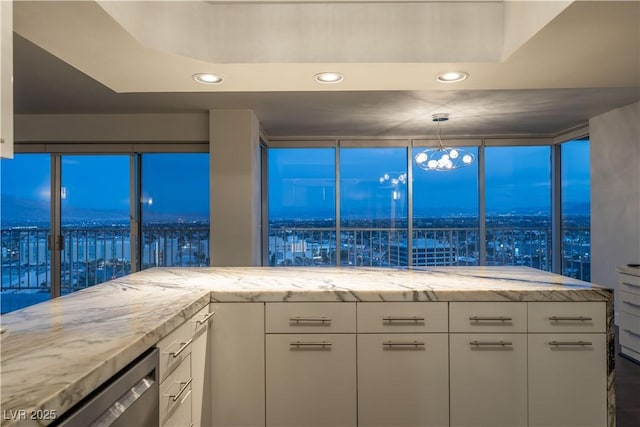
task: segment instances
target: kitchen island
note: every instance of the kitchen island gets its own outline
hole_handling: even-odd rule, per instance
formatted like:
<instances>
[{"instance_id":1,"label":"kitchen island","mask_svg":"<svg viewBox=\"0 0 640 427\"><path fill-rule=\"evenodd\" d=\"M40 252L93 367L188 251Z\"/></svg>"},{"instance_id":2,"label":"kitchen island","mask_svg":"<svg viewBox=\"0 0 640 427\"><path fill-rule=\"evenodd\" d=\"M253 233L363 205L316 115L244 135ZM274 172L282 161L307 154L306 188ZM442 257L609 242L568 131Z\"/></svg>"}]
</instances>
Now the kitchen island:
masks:
<instances>
[{"instance_id":1,"label":"kitchen island","mask_svg":"<svg viewBox=\"0 0 640 427\"><path fill-rule=\"evenodd\" d=\"M360 340L382 331L360 329L366 319L359 317L368 310L380 310L368 303L429 303L434 313L442 310L432 329L416 332L441 338L448 357L458 339L477 354L511 354L521 340L525 349L523 383L515 384L524 391L518 402L532 408L541 403L531 399L533 384L525 380L542 367L526 364L528 360L544 360L527 354L536 339L544 337L549 327L541 324L544 315L560 333L577 333L562 341L555 334L549 342L555 354L564 354L570 349L586 355L601 334L604 346L602 366L591 366L604 376L604 389L600 390L606 425L615 426L613 319L613 294L611 290L573 279L524 267L449 267L402 270L367 268L157 268L134 274L2 316L1 386L2 426L49 425L53 420L11 417L19 411L63 414L90 393L209 304L222 314L226 307L250 307L233 303L248 303L262 314L261 323L249 326L261 332L262 352L255 359L270 362L278 353L269 354L270 346L283 337L287 339L287 355L296 353L293 338L303 346L320 343L321 350L330 347L330 339L348 339L354 349L362 344ZM278 327L277 313L290 307L318 307L314 303L339 303L334 323L337 328L341 316L348 320L343 329L334 333L322 325L331 323L330 316L288 314L283 328L311 321L302 334L327 333L318 340L306 341ZM262 378L251 379L266 392L268 414L278 414L278 385L270 382L277 371L261 366ZM386 324L396 322L400 329L430 322L413 313L395 304L397 318L384 317ZM577 303L593 314L560 316L547 313L550 303L556 303L555 308ZM356 363L349 374L361 389L365 389L363 368L368 362ZM385 340L385 348L412 343L409 347L422 348L429 346L403 335L400 341ZM499 306L512 314L495 316L477 315L474 307L481 307L479 313L504 303L512 304ZM457 373L452 370L446 379L450 394L457 394ZM216 342L216 325L210 350L218 352L225 343ZM262 414L263 425L283 425L283 421L271 421ZM232 408L233 404L218 405L214 389L214 402L207 406ZM457 410L445 419L455 426ZM474 365L461 360L457 362L461 367ZM288 384L287 379L278 378L277 383ZM217 361L234 355L221 354ZM487 341L478 340L478 336L491 338ZM327 309L336 305L320 304ZM528 425L537 425L530 417ZM540 312L540 320L532 317ZM227 336L219 332L218 339ZM472 326L462 324L471 320Z\"/></svg>"}]
</instances>

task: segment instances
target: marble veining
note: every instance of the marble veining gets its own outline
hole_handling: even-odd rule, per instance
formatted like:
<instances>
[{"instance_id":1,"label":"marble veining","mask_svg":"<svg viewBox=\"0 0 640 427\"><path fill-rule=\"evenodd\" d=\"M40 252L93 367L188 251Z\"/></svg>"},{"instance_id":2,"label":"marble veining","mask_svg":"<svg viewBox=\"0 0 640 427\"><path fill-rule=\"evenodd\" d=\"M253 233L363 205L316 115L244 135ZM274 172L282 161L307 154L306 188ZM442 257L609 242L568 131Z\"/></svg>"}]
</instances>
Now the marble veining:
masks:
<instances>
[{"instance_id":1,"label":"marble veining","mask_svg":"<svg viewBox=\"0 0 640 427\"><path fill-rule=\"evenodd\" d=\"M1 353L1 401L3 412L2 426L33 426L50 424L47 420L12 420L6 414L20 410L55 409L60 415L203 307L209 302L344 301L605 301L611 306L613 291L581 281L525 267L450 267L418 268L411 270L368 268L291 268L228 267L224 268L157 268L134 274L2 316Z\"/></svg>"}]
</instances>

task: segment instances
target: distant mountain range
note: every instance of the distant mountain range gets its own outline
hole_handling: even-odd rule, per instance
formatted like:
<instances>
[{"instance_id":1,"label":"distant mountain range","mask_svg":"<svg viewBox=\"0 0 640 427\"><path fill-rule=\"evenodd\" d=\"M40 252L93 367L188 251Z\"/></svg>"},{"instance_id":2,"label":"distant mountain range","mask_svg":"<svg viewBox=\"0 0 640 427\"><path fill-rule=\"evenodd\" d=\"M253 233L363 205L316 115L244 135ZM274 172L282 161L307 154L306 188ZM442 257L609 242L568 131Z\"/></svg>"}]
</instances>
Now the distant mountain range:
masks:
<instances>
[{"instance_id":1,"label":"distant mountain range","mask_svg":"<svg viewBox=\"0 0 640 427\"><path fill-rule=\"evenodd\" d=\"M46 200L39 201L19 198L3 194L0 199L0 211L3 226L39 224L50 222L50 202ZM113 210L82 208L71 207L67 206L64 210L63 223L81 223L92 222L96 223L119 222L129 222L129 212L125 210ZM208 215L200 213L167 213L145 212L145 220L152 221L165 221L169 218L185 221L195 221L208 220Z\"/></svg>"}]
</instances>

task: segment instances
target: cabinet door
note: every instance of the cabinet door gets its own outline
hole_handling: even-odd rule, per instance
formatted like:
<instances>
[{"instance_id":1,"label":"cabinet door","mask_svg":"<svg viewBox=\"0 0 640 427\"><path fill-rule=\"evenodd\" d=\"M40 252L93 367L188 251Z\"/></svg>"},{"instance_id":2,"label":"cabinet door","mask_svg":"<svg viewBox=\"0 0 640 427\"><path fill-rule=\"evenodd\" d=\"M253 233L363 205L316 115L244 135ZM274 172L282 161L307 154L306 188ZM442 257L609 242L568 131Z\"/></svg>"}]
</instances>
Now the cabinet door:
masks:
<instances>
[{"instance_id":1,"label":"cabinet door","mask_svg":"<svg viewBox=\"0 0 640 427\"><path fill-rule=\"evenodd\" d=\"M207 306L199 311L190 321L194 332L192 346L191 362L192 378L192 421L194 427L206 427L211 426L211 406L209 402L211 401L211 378L210 365L207 361L210 359L208 342L209 340L209 323L214 315L210 313L210 308Z\"/></svg>"},{"instance_id":2,"label":"cabinet door","mask_svg":"<svg viewBox=\"0 0 640 427\"><path fill-rule=\"evenodd\" d=\"M253 427L264 426L265 421L264 348L264 303L215 303L210 305L211 310L217 312L210 323L210 342L209 347L211 375L211 408L214 427Z\"/></svg>"},{"instance_id":3,"label":"cabinet door","mask_svg":"<svg viewBox=\"0 0 640 427\"><path fill-rule=\"evenodd\" d=\"M530 334L529 339L529 426L554 426L571 427L605 426L607 422L606 340L604 334Z\"/></svg>"},{"instance_id":4,"label":"cabinet door","mask_svg":"<svg viewBox=\"0 0 640 427\"><path fill-rule=\"evenodd\" d=\"M356 426L356 334L272 334L266 336L266 424L271 427L316 427L320 426L341 427Z\"/></svg>"},{"instance_id":5,"label":"cabinet door","mask_svg":"<svg viewBox=\"0 0 640 427\"><path fill-rule=\"evenodd\" d=\"M499 427L527 426L527 345L526 334L450 334L450 426Z\"/></svg>"},{"instance_id":6,"label":"cabinet door","mask_svg":"<svg viewBox=\"0 0 640 427\"><path fill-rule=\"evenodd\" d=\"M427 426L440 427L449 425L448 334L360 334L357 339L358 353L358 426L363 427L406 427Z\"/></svg>"}]
</instances>

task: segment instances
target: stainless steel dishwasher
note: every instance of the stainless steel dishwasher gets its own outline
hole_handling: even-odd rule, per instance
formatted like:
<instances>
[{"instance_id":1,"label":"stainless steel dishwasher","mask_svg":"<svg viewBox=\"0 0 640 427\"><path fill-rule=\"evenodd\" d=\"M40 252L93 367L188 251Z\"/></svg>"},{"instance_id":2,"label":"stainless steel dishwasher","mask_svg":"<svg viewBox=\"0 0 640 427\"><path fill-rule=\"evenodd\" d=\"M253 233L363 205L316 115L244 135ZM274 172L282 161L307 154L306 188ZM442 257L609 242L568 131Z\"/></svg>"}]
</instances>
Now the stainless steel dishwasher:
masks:
<instances>
[{"instance_id":1,"label":"stainless steel dishwasher","mask_svg":"<svg viewBox=\"0 0 640 427\"><path fill-rule=\"evenodd\" d=\"M151 349L118 373L106 383L71 410L52 425L68 427L157 427L159 423L159 376L158 371L159 353L158 349Z\"/></svg>"}]
</instances>

